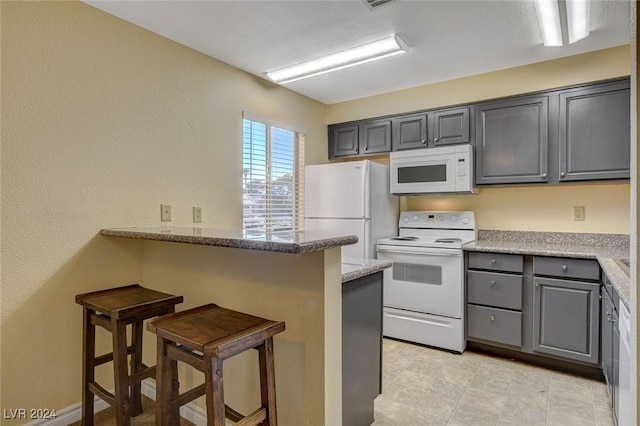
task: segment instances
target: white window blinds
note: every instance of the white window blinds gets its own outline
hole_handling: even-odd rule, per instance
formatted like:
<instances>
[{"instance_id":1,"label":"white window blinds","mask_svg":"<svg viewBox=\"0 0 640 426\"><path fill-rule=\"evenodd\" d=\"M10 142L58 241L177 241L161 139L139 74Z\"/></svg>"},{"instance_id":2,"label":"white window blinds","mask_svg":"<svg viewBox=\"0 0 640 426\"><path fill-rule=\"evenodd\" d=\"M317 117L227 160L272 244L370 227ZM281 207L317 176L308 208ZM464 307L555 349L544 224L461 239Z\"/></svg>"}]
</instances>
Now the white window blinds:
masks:
<instances>
[{"instance_id":1,"label":"white window blinds","mask_svg":"<svg viewBox=\"0 0 640 426\"><path fill-rule=\"evenodd\" d=\"M244 112L243 117L243 229L259 232L294 231L302 230L304 222L304 131L269 119Z\"/></svg>"}]
</instances>

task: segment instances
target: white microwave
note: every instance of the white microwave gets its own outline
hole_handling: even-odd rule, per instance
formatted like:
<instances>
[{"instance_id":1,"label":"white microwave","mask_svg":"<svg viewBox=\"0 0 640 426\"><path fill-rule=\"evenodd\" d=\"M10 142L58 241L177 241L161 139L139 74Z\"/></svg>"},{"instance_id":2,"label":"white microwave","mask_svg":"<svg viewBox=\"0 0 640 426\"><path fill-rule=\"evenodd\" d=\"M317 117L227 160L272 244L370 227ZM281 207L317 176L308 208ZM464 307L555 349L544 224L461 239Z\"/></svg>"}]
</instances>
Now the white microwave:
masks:
<instances>
[{"instance_id":1,"label":"white microwave","mask_svg":"<svg viewBox=\"0 0 640 426\"><path fill-rule=\"evenodd\" d=\"M396 195L458 193L477 193L473 186L473 163L472 148L470 144L393 152L390 155L390 182L391 192Z\"/></svg>"}]
</instances>

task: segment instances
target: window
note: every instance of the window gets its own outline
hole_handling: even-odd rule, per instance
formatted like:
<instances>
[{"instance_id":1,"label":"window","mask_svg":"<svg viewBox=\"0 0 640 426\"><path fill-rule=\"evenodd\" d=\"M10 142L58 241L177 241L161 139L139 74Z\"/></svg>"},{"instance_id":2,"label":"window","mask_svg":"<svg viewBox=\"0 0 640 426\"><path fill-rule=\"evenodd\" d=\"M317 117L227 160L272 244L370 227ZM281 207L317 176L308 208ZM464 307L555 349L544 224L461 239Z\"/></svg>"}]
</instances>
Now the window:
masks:
<instances>
[{"instance_id":1,"label":"window","mask_svg":"<svg viewBox=\"0 0 640 426\"><path fill-rule=\"evenodd\" d=\"M303 229L304 183L304 131L269 119L244 112L243 117L243 229L264 233L279 231L297 231Z\"/></svg>"}]
</instances>

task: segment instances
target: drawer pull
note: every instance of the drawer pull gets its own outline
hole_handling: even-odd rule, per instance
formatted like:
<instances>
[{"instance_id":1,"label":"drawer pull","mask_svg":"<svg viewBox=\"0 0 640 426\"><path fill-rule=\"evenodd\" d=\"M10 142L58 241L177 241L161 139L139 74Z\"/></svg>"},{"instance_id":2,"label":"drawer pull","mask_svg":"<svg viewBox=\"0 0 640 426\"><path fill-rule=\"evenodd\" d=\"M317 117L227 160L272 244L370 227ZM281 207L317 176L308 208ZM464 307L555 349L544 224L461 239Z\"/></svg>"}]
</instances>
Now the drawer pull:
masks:
<instances>
[{"instance_id":1,"label":"drawer pull","mask_svg":"<svg viewBox=\"0 0 640 426\"><path fill-rule=\"evenodd\" d=\"M496 281L492 280L491 279L490 284L493 288L496 284Z\"/></svg>"},{"instance_id":2,"label":"drawer pull","mask_svg":"<svg viewBox=\"0 0 640 426\"><path fill-rule=\"evenodd\" d=\"M563 271L567 271L568 267L566 264L563 264L561 267Z\"/></svg>"},{"instance_id":3,"label":"drawer pull","mask_svg":"<svg viewBox=\"0 0 640 426\"><path fill-rule=\"evenodd\" d=\"M497 260L495 259L491 259L491 263L494 264L498 263L497 262Z\"/></svg>"},{"instance_id":4,"label":"drawer pull","mask_svg":"<svg viewBox=\"0 0 640 426\"><path fill-rule=\"evenodd\" d=\"M496 316L492 315L491 314L490 319L492 322L495 321L495 317Z\"/></svg>"}]
</instances>

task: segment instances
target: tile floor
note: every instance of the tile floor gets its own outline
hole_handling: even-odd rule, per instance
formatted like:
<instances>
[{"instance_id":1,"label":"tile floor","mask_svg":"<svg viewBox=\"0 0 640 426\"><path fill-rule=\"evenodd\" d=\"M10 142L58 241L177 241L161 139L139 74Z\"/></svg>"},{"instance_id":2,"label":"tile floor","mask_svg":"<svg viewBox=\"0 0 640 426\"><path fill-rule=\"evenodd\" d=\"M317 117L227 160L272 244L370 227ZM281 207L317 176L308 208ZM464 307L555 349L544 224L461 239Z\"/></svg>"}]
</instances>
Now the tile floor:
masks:
<instances>
[{"instance_id":1,"label":"tile floor","mask_svg":"<svg viewBox=\"0 0 640 426\"><path fill-rule=\"evenodd\" d=\"M464 426L487 425L528 425L563 426L614 425L606 387L604 383L531 365L526 363L467 351L460 355L384 338L383 394L375 400L375 421L372 426L404 426L457 425Z\"/></svg>"}]
</instances>

